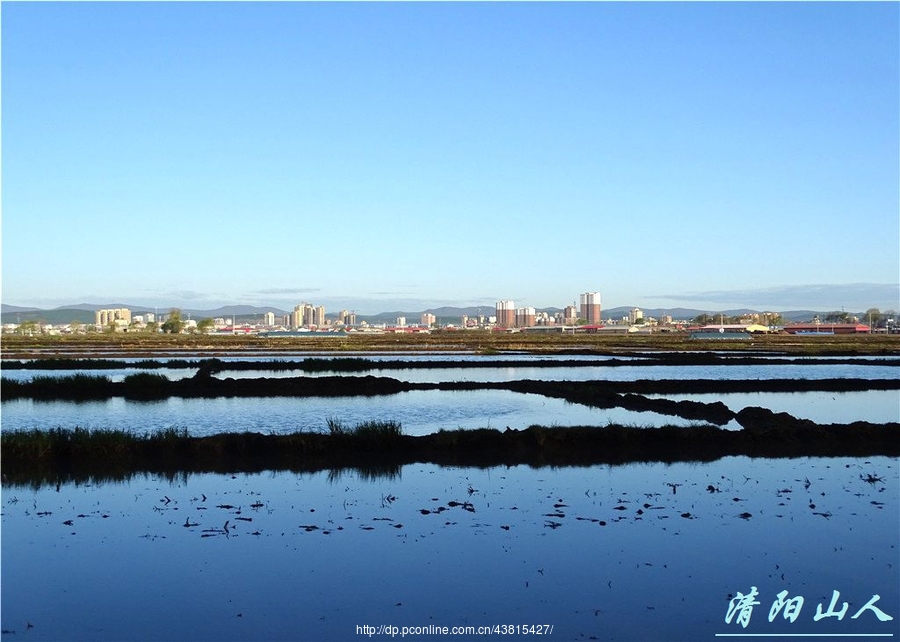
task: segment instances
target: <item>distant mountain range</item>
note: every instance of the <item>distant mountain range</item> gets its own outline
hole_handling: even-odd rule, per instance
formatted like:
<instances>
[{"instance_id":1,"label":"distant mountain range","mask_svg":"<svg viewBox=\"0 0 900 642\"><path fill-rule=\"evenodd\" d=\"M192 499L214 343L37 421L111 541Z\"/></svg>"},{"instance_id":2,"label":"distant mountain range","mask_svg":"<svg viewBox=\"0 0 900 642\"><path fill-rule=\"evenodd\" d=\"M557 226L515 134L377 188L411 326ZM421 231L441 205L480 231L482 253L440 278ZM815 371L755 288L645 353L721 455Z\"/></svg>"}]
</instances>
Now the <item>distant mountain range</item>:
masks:
<instances>
[{"instance_id":1,"label":"distant mountain range","mask_svg":"<svg viewBox=\"0 0 900 642\"><path fill-rule=\"evenodd\" d=\"M101 309L128 308L136 315L150 313L166 314L170 308L156 309L122 303L98 304L83 303L51 309L43 309L2 304L0 308L0 322L5 323L19 323L28 319L53 324L64 324L74 322L89 324L94 322L94 312ZM480 315L490 316L495 312L492 306L472 306L468 307L442 307L416 311L397 311L383 312L376 315L357 315L357 320L372 323L394 323L398 317L406 317L408 323L417 323L424 312L435 314L439 324L456 323L463 315L475 319ZM244 305L231 305L208 310L182 309L182 314L186 317L195 319L212 318L236 318L238 322L260 322L265 312L273 312L277 317L285 315L289 312L276 308ZM712 311L686 308L641 308L645 317L671 316L677 320L687 320ZM807 321L828 312L807 310L778 311L787 321ZM627 317L632 307L621 306L603 311L604 319L619 319ZM760 311L746 308L717 311L713 313L736 316ZM563 310L560 308L542 308L537 311L552 314ZM862 318L863 312L852 313Z\"/></svg>"}]
</instances>

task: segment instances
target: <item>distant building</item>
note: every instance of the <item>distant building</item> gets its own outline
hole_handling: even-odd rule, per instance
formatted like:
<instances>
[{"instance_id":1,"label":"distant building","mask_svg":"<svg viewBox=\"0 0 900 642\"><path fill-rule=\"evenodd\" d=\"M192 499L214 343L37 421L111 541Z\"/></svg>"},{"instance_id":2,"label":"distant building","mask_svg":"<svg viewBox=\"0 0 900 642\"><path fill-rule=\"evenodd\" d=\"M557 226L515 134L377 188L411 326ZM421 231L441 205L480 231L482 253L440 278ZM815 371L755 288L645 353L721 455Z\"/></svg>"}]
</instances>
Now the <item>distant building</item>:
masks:
<instances>
[{"instance_id":1,"label":"distant building","mask_svg":"<svg viewBox=\"0 0 900 642\"><path fill-rule=\"evenodd\" d=\"M436 317L434 314L425 312L427 313L422 313L420 321L421 325L427 327L431 327L435 325L436 321Z\"/></svg>"},{"instance_id":2,"label":"distant building","mask_svg":"<svg viewBox=\"0 0 900 642\"><path fill-rule=\"evenodd\" d=\"M536 318L536 312L534 307L524 307L516 310L515 317L515 325L522 328L535 326Z\"/></svg>"},{"instance_id":3,"label":"distant building","mask_svg":"<svg viewBox=\"0 0 900 642\"><path fill-rule=\"evenodd\" d=\"M784 325L784 331L790 334L808 335L813 334L847 334L870 333L870 327L866 325L858 323L799 323Z\"/></svg>"},{"instance_id":4,"label":"distant building","mask_svg":"<svg viewBox=\"0 0 900 642\"><path fill-rule=\"evenodd\" d=\"M495 309L497 320L497 325L504 327L515 327L515 306L514 301L510 300L497 301Z\"/></svg>"},{"instance_id":5,"label":"distant building","mask_svg":"<svg viewBox=\"0 0 900 642\"><path fill-rule=\"evenodd\" d=\"M754 313L750 315L750 322L767 326L771 326L775 325L781 321L781 315L776 312L764 312L760 313Z\"/></svg>"},{"instance_id":6,"label":"distant building","mask_svg":"<svg viewBox=\"0 0 900 642\"><path fill-rule=\"evenodd\" d=\"M638 324L643 322L644 315L642 310L638 308L634 308L630 311L628 320L631 325Z\"/></svg>"},{"instance_id":7,"label":"distant building","mask_svg":"<svg viewBox=\"0 0 900 642\"><path fill-rule=\"evenodd\" d=\"M288 326L292 329L297 329L312 326L322 326L326 325L326 316L324 306L314 306L305 302L296 306L290 315Z\"/></svg>"},{"instance_id":8,"label":"distant building","mask_svg":"<svg viewBox=\"0 0 900 642\"><path fill-rule=\"evenodd\" d=\"M602 317L601 296L599 292L588 292L580 295L580 314L581 318L585 319L588 325L596 325L602 323Z\"/></svg>"},{"instance_id":9,"label":"distant building","mask_svg":"<svg viewBox=\"0 0 900 642\"><path fill-rule=\"evenodd\" d=\"M131 324L132 320L131 310L124 308L120 309L103 309L95 311L95 326L104 327L113 324L126 326Z\"/></svg>"},{"instance_id":10,"label":"distant building","mask_svg":"<svg viewBox=\"0 0 900 642\"><path fill-rule=\"evenodd\" d=\"M263 325L270 327L275 325L275 314L272 312L266 312L264 315Z\"/></svg>"}]
</instances>

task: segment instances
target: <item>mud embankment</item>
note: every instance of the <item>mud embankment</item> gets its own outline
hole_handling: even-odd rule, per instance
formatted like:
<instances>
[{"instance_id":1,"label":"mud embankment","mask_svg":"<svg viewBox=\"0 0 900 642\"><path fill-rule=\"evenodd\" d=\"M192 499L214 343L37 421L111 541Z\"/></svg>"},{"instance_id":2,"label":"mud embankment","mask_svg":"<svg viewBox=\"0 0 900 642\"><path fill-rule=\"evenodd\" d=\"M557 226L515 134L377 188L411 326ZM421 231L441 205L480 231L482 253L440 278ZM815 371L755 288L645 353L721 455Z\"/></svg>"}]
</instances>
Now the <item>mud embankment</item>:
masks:
<instances>
[{"instance_id":1,"label":"mud embankment","mask_svg":"<svg viewBox=\"0 0 900 642\"><path fill-rule=\"evenodd\" d=\"M418 463L472 467L515 466L582 466L639 462L711 461L728 456L769 457L900 456L900 423L877 425L860 422L843 425L819 425L759 408L748 408L737 414L744 428L735 432L710 426L642 428L616 426L598 427L535 427L502 431L491 429L444 431L424 436L391 435L376 437L347 434L297 433L286 435L235 433L201 437L169 432L154 436L138 436L117 431L56 431L2 434L0 453L4 483L36 485L86 479L119 479L143 473L171 476L205 472L230 473L281 470L300 472L353 469L370 476L397 474L403 465Z\"/></svg>"},{"instance_id":2,"label":"mud embankment","mask_svg":"<svg viewBox=\"0 0 900 642\"><path fill-rule=\"evenodd\" d=\"M562 399L574 403L600 408L620 408L641 412L648 411L721 425L734 419L736 414L721 402L679 401L645 396L669 394L716 394L742 392L802 392L817 391L840 392L872 390L900 390L900 380L829 379L809 380L665 380L561 382L545 381L411 383L386 377L364 376L338 376L240 379L213 377L210 370L200 369L195 377L172 381L159 374L143 373L127 376L123 382L112 382L108 378L77 375L70 377L39 377L27 382L4 380L0 393L3 400L19 399L85 401L118 397L144 401L171 398L264 397L343 397L391 395L414 390L472 391L479 390L505 390Z\"/></svg>"},{"instance_id":3,"label":"mud embankment","mask_svg":"<svg viewBox=\"0 0 900 642\"><path fill-rule=\"evenodd\" d=\"M390 377L354 376L291 377L239 379L213 377L210 371L201 369L194 377L172 381L161 375L146 373L131 375L118 383L101 376L77 375L66 377L39 377L23 382L4 379L0 391L3 399L25 398L71 400L121 397L133 399L162 399L170 397L326 397L388 395L415 390L507 390L558 397L582 403L611 394L703 394L749 392L805 392L816 391L839 392L874 390L900 390L900 379L783 379L739 380L713 379L612 381L553 381L523 380L504 382L450 382L424 383L404 382Z\"/></svg>"}]
</instances>

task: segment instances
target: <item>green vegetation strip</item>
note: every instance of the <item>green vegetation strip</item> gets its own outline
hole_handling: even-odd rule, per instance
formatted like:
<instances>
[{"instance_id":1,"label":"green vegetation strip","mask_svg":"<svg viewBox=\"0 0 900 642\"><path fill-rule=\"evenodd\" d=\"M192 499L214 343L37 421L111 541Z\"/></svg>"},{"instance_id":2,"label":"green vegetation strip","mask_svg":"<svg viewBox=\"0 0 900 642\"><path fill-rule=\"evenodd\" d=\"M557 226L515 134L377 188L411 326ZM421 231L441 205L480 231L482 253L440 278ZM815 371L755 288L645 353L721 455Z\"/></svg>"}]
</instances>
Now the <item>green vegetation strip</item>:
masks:
<instances>
[{"instance_id":1,"label":"green vegetation strip","mask_svg":"<svg viewBox=\"0 0 900 642\"><path fill-rule=\"evenodd\" d=\"M577 466L639 462L711 461L725 456L780 457L821 456L900 456L900 424L819 425L762 409L748 409L744 430L731 431L709 426L641 428L612 425L604 427L530 427L521 431L486 429L443 431L423 436L404 435L398 422L365 422L351 428L332 420L326 432L299 432L283 435L266 435L250 432L191 437L186 430L171 429L142 435L119 430L56 429L7 432L0 434L0 458L4 483L37 485L92 479L119 479L142 473L174 475L201 472L235 473L269 470L307 471L355 469L367 474L391 474L407 463L430 463L449 466Z\"/></svg>"}]
</instances>

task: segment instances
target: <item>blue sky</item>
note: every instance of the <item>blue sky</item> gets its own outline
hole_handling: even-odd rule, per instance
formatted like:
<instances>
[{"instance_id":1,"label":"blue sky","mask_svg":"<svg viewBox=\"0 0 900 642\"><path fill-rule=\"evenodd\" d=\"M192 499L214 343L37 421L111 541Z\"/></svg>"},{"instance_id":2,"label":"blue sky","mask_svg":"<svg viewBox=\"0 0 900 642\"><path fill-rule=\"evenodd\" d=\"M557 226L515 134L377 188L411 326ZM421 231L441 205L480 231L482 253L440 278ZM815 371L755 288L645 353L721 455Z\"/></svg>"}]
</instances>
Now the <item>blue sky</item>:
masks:
<instances>
[{"instance_id":1,"label":"blue sky","mask_svg":"<svg viewBox=\"0 0 900 642\"><path fill-rule=\"evenodd\" d=\"M797 309L900 309L900 6L896 3L2 3L2 302L46 307L85 302L206 308L239 303L288 307L303 301L365 313L514 300L517 306L565 306L586 291L602 292L604 306Z\"/></svg>"}]
</instances>

